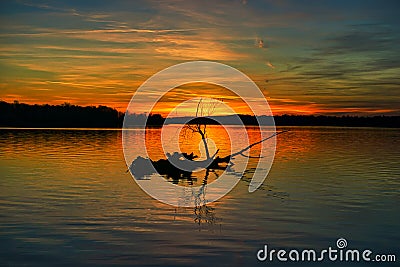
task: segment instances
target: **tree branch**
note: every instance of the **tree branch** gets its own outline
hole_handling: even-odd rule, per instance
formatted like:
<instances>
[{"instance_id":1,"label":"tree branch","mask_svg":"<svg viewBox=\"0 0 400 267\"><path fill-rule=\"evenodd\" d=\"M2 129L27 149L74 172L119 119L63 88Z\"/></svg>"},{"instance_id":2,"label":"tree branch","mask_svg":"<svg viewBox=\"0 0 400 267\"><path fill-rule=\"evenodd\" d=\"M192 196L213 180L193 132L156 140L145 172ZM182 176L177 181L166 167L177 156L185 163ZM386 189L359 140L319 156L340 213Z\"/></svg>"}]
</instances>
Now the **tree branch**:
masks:
<instances>
[{"instance_id":1,"label":"tree branch","mask_svg":"<svg viewBox=\"0 0 400 267\"><path fill-rule=\"evenodd\" d=\"M254 146L261 143L278 135L283 133L288 132L288 130L284 130L284 131L274 133L274 134L266 138L254 143L239 151L230 155L231 159L232 158L235 156L239 155L243 155L243 151L244 152L248 150Z\"/></svg>"}]
</instances>

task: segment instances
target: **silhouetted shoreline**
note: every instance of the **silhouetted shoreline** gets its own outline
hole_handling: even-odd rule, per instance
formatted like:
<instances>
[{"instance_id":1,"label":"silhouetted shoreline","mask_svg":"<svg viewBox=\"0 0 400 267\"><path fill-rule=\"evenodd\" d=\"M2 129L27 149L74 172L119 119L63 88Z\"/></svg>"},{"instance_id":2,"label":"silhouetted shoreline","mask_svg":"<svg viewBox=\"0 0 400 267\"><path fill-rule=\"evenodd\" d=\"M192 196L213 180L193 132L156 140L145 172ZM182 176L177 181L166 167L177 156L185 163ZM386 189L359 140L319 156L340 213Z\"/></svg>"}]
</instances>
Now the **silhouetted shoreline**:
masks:
<instances>
[{"instance_id":1,"label":"silhouetted shoreline","mask_svg":"<svg viewBox=\"0 0 400 267\"><path fill-rule=\"evenodd\" d=\"M124 116L131 116L131 120L127 121L143 122L147 120L147 126L160 126L164 124L179 124L189 120L210 124L218 124L217 120L223 124L236 124L233 119L234 115L226 116L214 116L202 118L198 118L182 117L165 119L160 114L152 114L148 115L142 114L125 114L107 106L79 106L66 103L59 105L51 105L47 104L41 105L36 104L32 105L17 102L11 103L0 101L0 127L33 128L121 128L123 125ZM276 126L331 126L354 127L375 127L400 128L400 116L330 116L320 115L316 116L312 115L279 115L274 117ZM247 115L238 115L245 125L259 125L255 116ZM262 125L267 125L272 120L267 116L261 116L257 118ZM124 127L135 127L135 124L131 124Z\"/></svg>"}]
</instances>

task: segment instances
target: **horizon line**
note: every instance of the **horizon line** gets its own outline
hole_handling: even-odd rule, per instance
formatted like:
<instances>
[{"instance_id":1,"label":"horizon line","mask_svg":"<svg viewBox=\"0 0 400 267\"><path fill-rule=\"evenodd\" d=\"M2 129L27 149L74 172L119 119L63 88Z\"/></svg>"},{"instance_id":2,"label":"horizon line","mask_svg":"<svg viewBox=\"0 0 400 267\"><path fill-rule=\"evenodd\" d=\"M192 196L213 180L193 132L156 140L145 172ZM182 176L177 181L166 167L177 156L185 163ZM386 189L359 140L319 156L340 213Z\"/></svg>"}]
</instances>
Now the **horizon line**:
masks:
<instances>
[{"instance_id":1,"label":"horizon line","mask_svg":"<svg viewBox=\"0 0 400 267\"><path fill-rule=\"evenodd\" d=\"M216 117L241 116L268 117L292 116L305 117L339 117L337 118L344 117L373 118L374 117L400 117L400 114L386 113L377 113L379 112L365 114L357 112L331 112L329 113L315 113L311 114L291 113L281 113L269 115L259 115L251 114L235 113L231 114L203 116L204 117ZM99 105L83 105L73 104L67 101L61 104L37 103L32 104L21 102L17 100L10 102L0 99L0 104L1 102L13 105L44 106L72 106L82 108L95 108L104 107L112 109L116 111L121 115L123 114L136 115L160 115L163 119L174 118L195 118L196 116L187 115L177 116L179 115L166 116L162 113L152 113L154 112L146 113L148 112L140 113L131 113L127 109L124 113L113 107L105 105L97 104Z\"/></svg>"}]
</instances>

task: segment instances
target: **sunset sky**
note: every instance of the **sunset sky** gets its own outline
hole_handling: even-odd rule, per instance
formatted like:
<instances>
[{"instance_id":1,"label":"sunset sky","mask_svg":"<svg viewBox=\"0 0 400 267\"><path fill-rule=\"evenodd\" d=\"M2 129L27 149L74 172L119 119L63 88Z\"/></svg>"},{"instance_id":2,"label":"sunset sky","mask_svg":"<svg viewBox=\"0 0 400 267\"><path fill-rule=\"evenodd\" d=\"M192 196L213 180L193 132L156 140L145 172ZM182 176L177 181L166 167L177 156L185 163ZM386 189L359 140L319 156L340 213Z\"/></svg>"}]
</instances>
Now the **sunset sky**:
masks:
<instances>
[{"instance_id":1,"label":"sunset sky","mask_svg":"<svg viewBox=\"0 0 400 267\"><path fill-rule=\"evenodd\" d=\"M235 67L253 79L263 92L275 114L342 114L373 115L377 114L400 115L400 2L394 1L189 1L21 1L1 1L0 9L0 99L6 101L59 104L66 102L81 105L107 105L124 112L136 89L147 79L158 71L175 64L195 60L207 60L220 62ZM188 86L180 90L181 94L211 95L235 105L236 101L213 87ZM181 100L178 93L171 92L163 108Z\"/></svg>"}]
</instances>

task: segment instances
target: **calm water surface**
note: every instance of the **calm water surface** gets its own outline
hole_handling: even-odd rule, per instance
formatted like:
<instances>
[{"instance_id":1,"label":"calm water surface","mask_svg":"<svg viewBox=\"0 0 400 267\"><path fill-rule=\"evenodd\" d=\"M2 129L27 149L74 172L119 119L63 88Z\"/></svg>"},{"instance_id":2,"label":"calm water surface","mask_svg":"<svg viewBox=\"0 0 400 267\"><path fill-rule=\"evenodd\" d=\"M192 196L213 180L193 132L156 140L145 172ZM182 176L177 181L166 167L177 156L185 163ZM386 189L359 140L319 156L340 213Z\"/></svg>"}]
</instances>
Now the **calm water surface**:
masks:
<instances>
[{"instance_id":1,"label":"calm water surface","mask_svg":"<svg viewBox=\"0 0 400 267\"><path fill-rule=\"evenodd\" d=\"M400 133L398 129L322 128L292 127L289 133L278 136L276 156L270 172L261 189L252 194L248 193L248 185L251 178L251 167L232 192L217 202L197 208L174 208L152 199L139 188L126 169L121 143L121 132L116 130L0 130L0 266L104 266L108 265L147 266L270 266L283 264L256 261L256 252L266 244L272 248L298 249L311 248L321 250L334 245L339 237L347 238L349 248L370 249L377 253L397 254L399 264L400 220ZM394 266L388 262L378 266ZM344 266L337 262L332 265ZM355 262L347 266L357 266Z\"/></svg>"}]
</instances>

